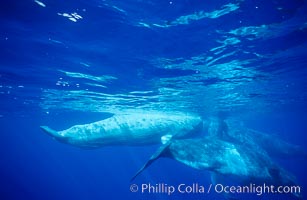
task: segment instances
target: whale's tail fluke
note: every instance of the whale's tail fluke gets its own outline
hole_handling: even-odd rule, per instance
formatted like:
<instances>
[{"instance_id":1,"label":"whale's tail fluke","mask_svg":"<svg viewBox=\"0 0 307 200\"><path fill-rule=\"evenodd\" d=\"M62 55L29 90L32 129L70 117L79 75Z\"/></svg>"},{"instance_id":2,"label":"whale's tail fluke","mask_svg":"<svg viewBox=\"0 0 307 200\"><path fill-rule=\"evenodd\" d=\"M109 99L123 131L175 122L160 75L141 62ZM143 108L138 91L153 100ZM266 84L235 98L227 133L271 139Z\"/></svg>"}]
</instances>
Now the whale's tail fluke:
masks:
<instances>
[{"instance_id":1,"label":"whale's tail fluke","mask_svg":"<svg viewBox=\"0 0 307 200\"><path fill-rule=\"evenodd\" d=\"M40 126L41 129L49 135L55 139L59 141L60 141L64 142L66 139L66 138L62 136L59 132L52 129L47 126Z\"/></svg>"}]
</instances>

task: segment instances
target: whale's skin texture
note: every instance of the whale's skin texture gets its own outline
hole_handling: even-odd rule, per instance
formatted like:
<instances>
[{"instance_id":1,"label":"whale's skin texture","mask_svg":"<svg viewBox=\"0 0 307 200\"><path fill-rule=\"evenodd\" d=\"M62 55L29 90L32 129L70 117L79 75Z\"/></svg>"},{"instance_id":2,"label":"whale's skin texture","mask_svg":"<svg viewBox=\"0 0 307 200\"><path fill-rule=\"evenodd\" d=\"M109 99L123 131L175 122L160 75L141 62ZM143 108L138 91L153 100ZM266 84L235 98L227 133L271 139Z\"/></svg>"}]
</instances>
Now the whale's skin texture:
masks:
<instances>
[{"instance_id":1,"label":"whale's skin texture","mask_svg":"<svg viewBox=\"0 0 307 200\"><path fill-rule=\"evenodd\" d=\"M212 137L205 137L207 138L195 139L188 139L172 140L167 144L162 146L136 174L133 179L156 160L161 157L171 158L192 168L200 170L205 170L229 177L235 178L236 180L240 180L240 183L266 183L274 185L295 185L296 181L295 177L272 161L272 160L266 152L257 146L247 146L239 144L235 144Z\"/></svg>"},{"instance_id":2,"label":"whale's skin texture","mask_svg":"<svg viewBox=\"0 0 307 200\"><path fill-rule=\"evenodd\" d=\"M119 115L115 115L109 118L99 121L82 125L76 125L61 131L55 131L45 126L41 126L42 129L57 140L66 143L79 147L88 148L95 148L113 145L124 145L133 146L155 144L161 144L161 137L170 133L175 138L183 138L202 131L202 120L198 115L187 113L182 113L176 112L172 113L164 112L143 112L141 113L131 113Z\"/></svg>"},{"instance_id":3,"label":"whale's skin texture","mask_svg":"<svg viewBox=\"0 0 307 200\"><path fill-rule=\"evenodd\" d=\"M161 157L167 157L175 160L195 169L202 170L207 170L222 176L226 179L228 178L234 180L237 184L244 185L249 183L260 184L266 183L266 184L275 186L286 185L298 185L297 181L295 176L275 163L265 150L264 150L258 146L254 146L241 144L236 144L214 138L207 137L203 139L191 139L175 140L170 143L161 154ZM300 199L301 197L300 192L296 193L292 193L293 196Z\"/></svg>"},{"instance_id":4,"label":"whale's skin texture","mask_svg":"<svg viewBox=\"0 0 307 200\"><path fill-rule=\"evenodd\" d=\"M266 180L273 178L270 173L270 169L275 170L277 167L271 160L266 153L260 149L255 149L241 145L235 145L235 144L213 138L206 138L204 139L195 139L175 140L171 142L168 148L168 154L165 156L176 160L190 167L201 170L209 170L220 174L240 176L241 177L254 178Z\"/></svg>"}]
</instances>

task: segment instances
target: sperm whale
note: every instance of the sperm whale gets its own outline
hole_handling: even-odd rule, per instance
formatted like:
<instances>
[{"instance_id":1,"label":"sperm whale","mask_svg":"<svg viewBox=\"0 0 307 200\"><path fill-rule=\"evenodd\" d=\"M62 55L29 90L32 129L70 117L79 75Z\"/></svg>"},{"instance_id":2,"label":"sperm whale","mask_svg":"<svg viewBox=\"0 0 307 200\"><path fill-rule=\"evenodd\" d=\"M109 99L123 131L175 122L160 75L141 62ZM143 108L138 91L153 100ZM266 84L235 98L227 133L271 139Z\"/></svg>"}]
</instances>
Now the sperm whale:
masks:
<instances>
[{"instance_id":1,"label":"sperm whale","mask_svg":"<svg viewBox=\"0 0 307 200\"><path fill-rule=\"evenodd\" d=\"M175 138L184 138L201 132L203 127L202 119L197 115L189 113L175 112L155 112L151 111L145 112L133 112L117 115L113 115L112 117L99 121L87 124L73 126L65 130L60 131L56 131L46 126L40 126L44 131L58 141L83 148L97 148L110 145L126 145L131 146L155 144L161 143L161 138L163 144L163 139L172 137Z\"/></svg>"},{"instance_id":2,"label":"sperm whale","mask_svg":"<svg viewBox=\"0 0 307 200\"><path fill-rule=\"evenodd\" d=\"M171 140L159 148L143 166L132 178L131 180L133 180L143 171L159 158L163 157L172 159L184 164L192 168L200 170L206 170L227 177L235 178L235 180L239 180L243 183L265 183L273 185L297 185L295 177L275 163L264 150L255 146L250 146L235 144L215 138L207 137L206 138ZM294 194L295 196L299 196L299 194Z\"/></svg>"}]
</instances>

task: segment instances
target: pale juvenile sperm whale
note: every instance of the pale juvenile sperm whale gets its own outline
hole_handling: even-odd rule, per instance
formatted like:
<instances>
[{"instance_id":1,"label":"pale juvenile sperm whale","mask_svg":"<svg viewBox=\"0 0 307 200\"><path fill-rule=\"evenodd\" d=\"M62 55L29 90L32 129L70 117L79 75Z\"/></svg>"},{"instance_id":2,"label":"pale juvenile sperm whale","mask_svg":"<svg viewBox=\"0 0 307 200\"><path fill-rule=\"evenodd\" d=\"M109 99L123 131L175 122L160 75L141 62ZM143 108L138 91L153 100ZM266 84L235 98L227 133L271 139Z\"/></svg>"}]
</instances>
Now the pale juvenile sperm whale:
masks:
<instances>
[{"instance_id":1,"label":"pale juvenile sperm whale","mask_svg":"<svg viewBox=\"0 0 307 200\"><path fill-rule=\"evenodd\" d=\"M96 148L111 145L145 145L161 143L161 139L168 138L172 137L177 138L182 138L192 136L195 134L202 132L203 126L202 119L197 115L189 113L171 112L147 112L139 112L116 115L106 119L92 123L81 125L76 125L61 131L56 131L46 126L40 126L44 131L57 140L61 142L84 148Z\"/></svg>"},{"instance_id":2,"label":"pale juvenile sperm whale","mask_svg":"<svg viewBox=\"0 0 307 200\"><path fill-rule=\"evenodd\" d=\"M253 183L265 183L278 186L282 185L286 186L297 185L295 177L285 170L273 162L266 152L256 146L246 146L232 143L214 138L207 137L202 139L191 139L171 140L167 143L159 148L156 153L152 155L145 165L135 174L131 180L133 180L145 169L153 163L153 162L161 157L171 158L190 167L200 170L208 170L215 173L240 180L240 184ZM298 197L299 197L299 194L293 194Z\"/></svg>"}]
</instances>

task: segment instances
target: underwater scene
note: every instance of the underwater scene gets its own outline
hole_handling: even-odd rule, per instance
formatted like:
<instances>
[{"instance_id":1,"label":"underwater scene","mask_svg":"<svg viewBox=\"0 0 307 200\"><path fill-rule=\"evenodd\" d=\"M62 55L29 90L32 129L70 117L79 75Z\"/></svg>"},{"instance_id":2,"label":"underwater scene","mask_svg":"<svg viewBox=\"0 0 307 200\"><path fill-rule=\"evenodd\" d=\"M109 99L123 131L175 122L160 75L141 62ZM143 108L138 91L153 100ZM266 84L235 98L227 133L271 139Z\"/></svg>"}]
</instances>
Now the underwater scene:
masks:
<instances>
[{"instance_id":1,"label":"underwater scene","mask_svg":"<svg viewBox=\"0 0 307 200\"><path fill-rule=\"evenodd\" d=\"M93 200L116 199L135 200L235 200L284 200L307 199L307 135L307 2L302 0L87 0L12 0L0 2L0 113L1 136L0 145L0 200Z\"/></svg>"}]
</instances>

